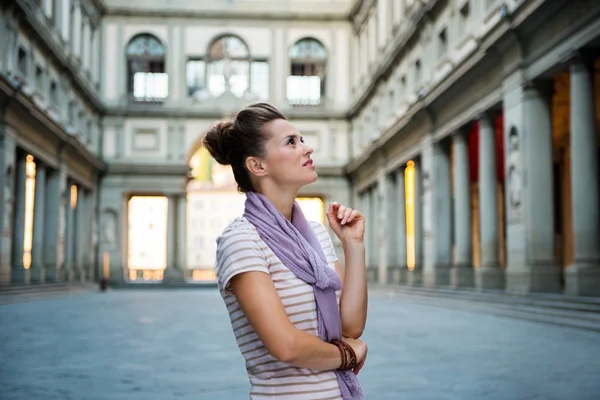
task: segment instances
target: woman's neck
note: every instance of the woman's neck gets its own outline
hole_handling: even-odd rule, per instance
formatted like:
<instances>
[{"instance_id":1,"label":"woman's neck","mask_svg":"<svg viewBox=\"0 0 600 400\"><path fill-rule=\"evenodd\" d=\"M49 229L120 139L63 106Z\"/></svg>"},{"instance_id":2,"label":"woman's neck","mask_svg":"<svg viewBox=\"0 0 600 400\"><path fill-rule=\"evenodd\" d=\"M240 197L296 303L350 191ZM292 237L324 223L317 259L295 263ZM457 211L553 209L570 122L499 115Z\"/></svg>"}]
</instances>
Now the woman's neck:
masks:
<instances>
[{"instance_id":1,"label":"woman's neck","mask_svg":"<svg viewBox=\"0 0 600 400\"><path fill-rule=\"evenodd\" d=\"M292 220L293 205L297 195L297 190L286 190L279 187L274 188L267 187L259 188L258 192L267 197L273 204L276 208L288 221Z\"/></svg>"}]
</instances>

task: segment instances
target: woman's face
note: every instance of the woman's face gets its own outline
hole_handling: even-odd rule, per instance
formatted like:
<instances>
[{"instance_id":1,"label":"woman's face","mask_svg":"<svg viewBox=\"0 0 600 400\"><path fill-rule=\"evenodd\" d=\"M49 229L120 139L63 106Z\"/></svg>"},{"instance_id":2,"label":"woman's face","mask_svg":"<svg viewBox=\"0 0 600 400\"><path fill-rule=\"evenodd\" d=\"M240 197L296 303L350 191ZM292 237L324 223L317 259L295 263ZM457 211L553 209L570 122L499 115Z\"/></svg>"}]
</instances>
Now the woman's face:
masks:
<instances>
[{"instance_id":1,"label":"woman's face","mask_svg":"<svg viewBox=\"0 0 600 400\"><path fill-rule=\"evenodd\" d=\"M291 186L300 188L316 181L318 176L315 170L315 166L310 157L314 150L309 145L304 143L303 139L297 129L288 121L282 119L278 119L266 124L263 128L270 137L266 144L266 156L265 160L268 176L281 186Z\"/></svg>"}]
</instances>

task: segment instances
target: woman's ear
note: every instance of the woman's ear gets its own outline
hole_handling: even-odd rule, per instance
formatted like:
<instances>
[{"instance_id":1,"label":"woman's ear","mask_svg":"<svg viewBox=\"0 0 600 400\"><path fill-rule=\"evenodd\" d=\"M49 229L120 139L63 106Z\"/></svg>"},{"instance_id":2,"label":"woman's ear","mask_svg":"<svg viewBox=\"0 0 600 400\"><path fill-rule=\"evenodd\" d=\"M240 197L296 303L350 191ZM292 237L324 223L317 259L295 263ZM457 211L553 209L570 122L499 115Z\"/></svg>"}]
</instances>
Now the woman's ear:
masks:
<instances>
[{"instance_id":1,"label":"woman's ear","mask_svg":"<svg viewBox=\"0 0 600 400\"><path fill-rule=\"evenodd\" d=\"M254 157L248 157L246 160L246 167L250 173L256 176L263 177L263 176L267 176L267 172L263 161L258 158Z\"/></svg>"}]
</instances>

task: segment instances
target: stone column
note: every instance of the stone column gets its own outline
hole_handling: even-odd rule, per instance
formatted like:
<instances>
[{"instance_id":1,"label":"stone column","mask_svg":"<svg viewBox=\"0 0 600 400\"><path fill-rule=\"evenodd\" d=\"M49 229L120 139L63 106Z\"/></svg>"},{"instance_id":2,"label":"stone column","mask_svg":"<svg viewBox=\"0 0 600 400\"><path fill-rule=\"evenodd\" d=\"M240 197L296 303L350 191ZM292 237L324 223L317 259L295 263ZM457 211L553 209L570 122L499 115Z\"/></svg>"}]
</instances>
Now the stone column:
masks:
<instances>
[{"instance_id":1,"label":"stone column","mask_svg":"<svg viewBox=\"0 0 600 400\"><path fill-rule=\"evenodd\" d=\"M27 177L26 172L26 159L24 154L17 155L16 170L16 179L15 183L16 189L14 207L14 217L12 251L12 284L26 284L26 271L23 264L25 229L25 211L26 181Z\"/></svg>"},{"instance_id":2,"label":"stone column","mask_svg":"<svg viewBox=\"0 0 600 400\"><path fill-rule=\"evenodd\" d=\"M424 238L423 285L428 287L439 286L448 286L450 282L451 250L451 240L452 236L450 174L449 156L446 147L441 143L434 143L430 136L423 141L423 175L422 179L423 191L424 223L423 221Z\"/></svg>"},{"instance_id":3,"label":"stone column","mask_svg":"<svg viewBox=\"0 0 600 400\"><path fill-rule=\"evenodd\" d=\"M464 132L457 132L453 137L453 195L454 199L453 206L454 224L455 256L451 276L451 286L456 287L472 287L474 284L474 279L472 261L472 254L471 211L470 173L469 164L469 156L466 136Z\"/></svg>"},{"instance_id":4,"label":"stone column","mask_svg":"<svg viewBox=\"0 0 600 400\"><path fill-rule=\"evenodd\" d=\"M481 253L481 266L477 270L475 275L477 287L481 289L504 289L504 271L500 268L499 259L498 217L497 210L497 172L496 139L495 131L490 116L482 115L479 119L479 202Z\"/></svg>"},{"instance_id":5,"label":"stone column","mask_svg":"<svg viewBox=\"0 0 600 400\"><path fill-rule=\"evenodd\" d=\"M378 216L378 192L377 194L378 188L376 184L369 191L369 217L371 221L369 232L369 245L368 256L369 262L368 267L371 271L371 282L378 282L378 258L379 260L377 237L377 232L379 223Z\"/></svg>"},{"instance_id":6,"label":"stone column","mask_svg":"<svg viewBox=\"0 0 600 400\"><path fill-rule=\"evenodd\" d=\"M70 0L55 0L61 2L60 11L61 14L59 30L61 33L63 39L67 42L72 42L73 38L69 36L70 30L69 32L70 26L70 12L71 14Z\"/></svg>"},{"instance_id":7,"label":"stone column","mask_svg":"<svg viewBox=\"0 0 600 400\"><path fill-rule=\"evenodd\" d=\"M177 214L178 199L179 195L170 195L169 198L168 209L167 232L167 264L164 273L163 283L168 284L176 284L182 282L183 278L182 271L177 268L177 250L178 244L177 231L178 219Z\"/></svg>"},{"instance_id":8,"label":"stone column","mask_svg":"<svg viewBox=\"0 0 600 400\"><path fill-rule=\"evenodd\" d=\"M31 253L32 257L32 261L30 269L30 283L45 283L45 263L44 252L46 209L46 166L38 161L36 164L35 186L34 205L33 228L33 236Z\"/></svg>"},{"instance_id":9,"label":"stone column","mask_svg":"<svg viewBox=\"0 0 600 400\"><path fill-rule=\"evenodd\" d=\"M179 80L174 78L180 75L178 68L181 66L179 55L181 53L179 40L180 36L179 31L181 28L174 24L168 24L168 33L169 47L167 47L165 72L167 73L168 79L168 86L167 101L171 103L176 103L180 101L180 93Z\"/></svg>"},{"instance_id":10,"label":"stone column","mask_svg":"<svg viewBox=\"0 0 600 400\"><path fill-rule=\"evenodd\" d=\"M598 162L597 154L598 144L596 134L595 112L598 106L595 102L592 68L592 63L577 56L572 62L570 69L571 77L571 112L570 125L572 214L573 224L573 240L574 250L573 265L568 268L566 275L566 288L569 293L591 296L600 296L600 212Z\"/></svg>"},{"instance_id":11,"label":"stone column","mask_svg":"<svg viewBox=\"0 0 600 400\"><path fill-rule=\"evenodd\" d=\"M398 206L396 199L396 182L393 174L387 174L382 178L384 181L385 192L383 196L384 205L383 216L384 234L383 239L385 243L383 258L385 259L386 271L386 283L391 284L397 284L399 281L399 273L396 258L396 238L397 234L396 219L397 208Z\"/></svg>"},{"instance_id":12,"label":"stone column","mask_svg":"<svg viewBox=\"0 0 600 400\"><path fill-rule=\"evenodd\" d=\"M388 251L391 250L386 238L390 233L389 227L386 221L392 218L389 207L390 201L388 197L388 189L390 185L389 176L384 170L380 170L377 188L375 192L377 200L377 206L376 213L377 223L375 231L376 233L377 253L376 257L377 261L377 283L384 284L388 283L388 266L389 264Z\"/></svg>"},{"instance_id":13,"label":"stone column","mask_svg":"<svg viewBox=\"0 0 600 400\"><path fill-rule=\"evenodd\" d=\"M16 148L14 138L8 134L6 125L0 121L0 171L4 171L0 175L0 197L2 201L0 203L0 286L8 286L11 282L11 273L12 267L11 260L12 256L13 228L14 190L14 179Z\"/></svg>"},{"instance_id":14,"label":"stone column","mask_svg":"<svg viewBox=\"0 0 600 400\"><path fill-rule=\"evenodd\" d=\"M177 267L181 272L184 277L187 266L187 262L186 258L187 252L187 197L185 192L178 197L177 212Z\"/></svg>"},{"instance_id":15,"label":"stone column","mask_svg":"<svg viewBox=\"0 0 600 400\"><path fill-rule=\"evenodd\" d=\"M95 226L93 220L95 211L94 192L92 191L86 191L84 200L85 208L84 207L83 230L84 241L83 248L84 248L82 266L87 280L92 281L96 279L93 268L95 250L92 244Z\"/></svg>"},{"instance_id":16,"label":"stone column","mask_svg":"<svg viewBox=\"0 0 600 400\"><path fill-rule=\"evenodd\" d=\"M81 58L83 69L85 74L89 74L90 62L89 56L91 49L91 41L90 22L85 17L83 20L82 43Z\"/></svg>"},{"instance_id":17,"label":"stone column","mask_svg":"<svg viewBox=\"0 0 600 400\"><path fill-rule=\"evenodd\" d=\"M525 211L527 262L530 269L526 278L530 291L539 292L557 292L561 291L559 271L555 261L554 200L553 177L553 150L551 104L552 87L550 82L543 83L538 82L534 84L529 84L524 87L525 108L524 133L527 137L527 156L523 159L527 173L528 194L525 200ZM509 142L513 147L515 138L511 136L517 132L509 132Z\"/></svg>"},{"instance_id":18,"label":"stone column","mask_svg":"<svg viewBox=\"0 0 600 400\"><path fill-rule=\"evenodd\" d=\"M395 233L394 241L393 245L395 250L395 263L399 271L398 282L396 283L406 283L407 279L407 246L406 223L405 169L403 167L395 173L395 196L394 194L395 211L394 215Z\"/></svg>"},{"instance_id":19,"label":"stone column","mask_svg":"<svg viewBox=\"0 0 600 400\"><path fill-rule=\"evenodd\" d=\"M74 12L73 24L74 24L72 32L73 32L74 36L70 38L72 45L71 49L73 54L77 57L81 57L81 51L82 37L81 26L82 16L81 9L81 5L78 0L73 2Z\"/></svg>"},{"instance_id":20,"label":"stone column","mask_svg":"<svg viewBox=\"0 0 600 400\"><path fill-rule=\"evenodd\" d=\"M87 279L84 264L84 256L86 251L87 243L86 227L89 228L89 224L85 224L87 211L86 209L87 205L86 198L88 193L79 187L77 188L77 203L74 212L74 227L75 237L73 241L74 243L74 267L76 279L83 282Z\"/></svg>"},{"instance_id":21,"label":"stone column","mask_svg":"<svg viewBox=\"0 0 600 400\"><path fill-rule=\"evenodd\" d=\"M287 53L285 41L287 33L287 30L282 28L274 28L272 31L272 51L273 57L271 69L271 74L270 93L276 104L287 104L287 75L286 71L289 71L290 65L287 58Z\"/></svg>"},{"instance_id":22,"label":"stone column","mask_svg":"<svg viewBox=\"0 0 600 400\"><path fill-rule=\"evenodd\" d=\"M63 256L64 264L63 277L65 281L69 282L73 281L75 277L74 258L74 240L75 236L74 233L75 225L74 221L75 213L73 208L71 205L72 200L71 183L67 181L65 191L65 204L63 205L65 214L65 226Z\"/></svg>"},{"instance_id":23,"label":"stone column","mask_svg":"<svg viewBox=\"0 0 600 400\"><path fill-rule=\"evenodd\" d=\"M46 195L44 213L46 217L44 229L44 242L43 246L45 278L45 282L57 282L60 278L62 257L60 253L61 221L64 215L64 211L61 205L62 201L61 197L67 183L62 180L62 174L57 170L47 170Z\"/></svg>"}]
</instances>

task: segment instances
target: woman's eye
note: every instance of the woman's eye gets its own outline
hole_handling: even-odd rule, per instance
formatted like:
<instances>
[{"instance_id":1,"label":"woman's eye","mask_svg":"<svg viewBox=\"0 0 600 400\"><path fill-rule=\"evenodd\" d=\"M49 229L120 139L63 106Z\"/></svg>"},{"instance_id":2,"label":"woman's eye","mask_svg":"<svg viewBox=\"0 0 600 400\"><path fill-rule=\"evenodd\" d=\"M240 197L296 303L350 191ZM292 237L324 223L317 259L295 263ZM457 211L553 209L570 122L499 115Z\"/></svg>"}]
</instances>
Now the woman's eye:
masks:
<instances>
[{"instance_id":1,"label":"woman's eye","mask_svg":"<svg viewBox=\"0 0 600 400\"><path fill-rule=\"evenodd\" d=\"M294 138L291 138L288 140L288 144L294 144L295 140Z\"/></svg>"},{"instance_id":2,"label":"woman's eye","mask_svg":"<svg viewBox=\"0 0 600 400\"><path fill-rule=\"evenodd\" d=\"M305 141L303 137L301 137L300 140L303 144Z\"/></svg>"}]
</instances>

